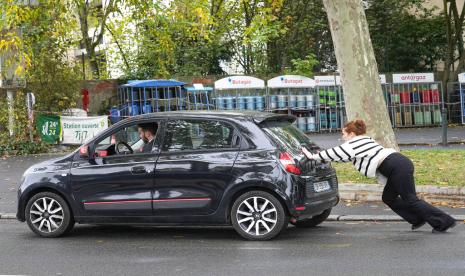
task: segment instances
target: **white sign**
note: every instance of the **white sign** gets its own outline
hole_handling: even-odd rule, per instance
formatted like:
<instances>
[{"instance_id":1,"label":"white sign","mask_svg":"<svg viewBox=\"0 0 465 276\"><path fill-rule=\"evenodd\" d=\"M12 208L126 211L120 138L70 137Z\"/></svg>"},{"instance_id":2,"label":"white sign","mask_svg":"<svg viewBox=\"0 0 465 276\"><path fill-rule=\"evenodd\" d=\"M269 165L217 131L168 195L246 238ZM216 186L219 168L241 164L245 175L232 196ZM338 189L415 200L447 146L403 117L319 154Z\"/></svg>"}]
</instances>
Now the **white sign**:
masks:
<instances>
[{"instance_id":1,"label":"white sign","mask_svg":"<svg viewBox=\"0 0 465 276\"><path fill-rule=\"evenodd\" d=\"M83 144L86 140L91 138L104 129L108 128L108 116L88 117L78 117L62 116L60 118L63 136L63 144Z\"/></svg>"},{"instance_id":2,"label":"white sign","mask_svg":"<svg viewBox=\"0 0 465 276\"><path fill-rule=\"evenodd\" d=\"M315 84L318 86L335 86L336 84L336 80L335 76L316 76L314 77L315 81Z\"/></svg>"},{"instance_id":3,"label":"white sign","mask_svg":"<svg viewBox=\"0 0 465 276\"><path fill-rule=\"evenodd\" d=\"M315 86L315 81L312 79L304 76L296 75L282 75L284 76L279 76L271 79L267 81L267 86L270 88L311 88Z\"/></svg>"},{"instance_id":4,"label":"white sign","mask_svg":"<svg viewBox=\"0 0 465 276\"><path fill-rule=\"evenodd\" d=\"M463 73L458 74L458 81L461 83L465 83L465 72Z\"/></svg>"},{"instance_id":5,"label":"white sign","mask_svg":"<svg viewBox=\"0 0 465 276\"><path fill-rule=\"evenodd\" d=\"M393 74L393 83L429 83L434 82L434 74L432 73L407 73L405 74Z\"/></svg>"},{"instance_id":6,"label":"white sign","mask_svg":"<svg viewBox=\"0 0 465 276\"><path fill-rule=\"evenodd\" d=\"M380 74L379 77L380 83L382 84L386 84L386 75L384 74Z\"/></svg>"},{"instance_id":7,"label":"white sign","mask_svg":"<svg viewBox=\"0 0 465 276\"><path fill-rule=\"evenodd\" d=\"M265 87L265 84L263 80L254 77L246 76L231 76L216 81L214 85L216 90L231 89L261 89Z\"/></svg>"},{"instance_id":8,"label":"white sign","mask_svg":"<svg viewBox=\"0 0 465 276\"><path fill-rule=\"evenodd\" d=\"M204 90L204 87L202 83L193 83L193 86L195 90Z\"/></svg>"}]
</instances>

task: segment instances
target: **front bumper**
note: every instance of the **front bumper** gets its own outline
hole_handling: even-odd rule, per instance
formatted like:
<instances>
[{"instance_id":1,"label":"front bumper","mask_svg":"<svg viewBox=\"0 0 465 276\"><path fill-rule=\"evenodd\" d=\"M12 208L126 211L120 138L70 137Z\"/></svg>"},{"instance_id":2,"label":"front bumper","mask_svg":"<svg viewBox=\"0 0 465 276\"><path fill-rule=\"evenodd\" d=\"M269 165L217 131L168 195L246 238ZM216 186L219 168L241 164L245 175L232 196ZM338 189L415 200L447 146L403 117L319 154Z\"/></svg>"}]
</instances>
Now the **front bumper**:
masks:
<instances>
[{"instance_id":1,"label":"front bumper","mask_svg":"<svg viewBox=\"0 0 465 276\"><path fill-rule=\"evenodd\" d=\"M22 196L22 192L21 189L22 188L18 189L17 200L17 211L16 216L17 220L23 222L25 221L24 210L24 203L21 196Z\"/></svg>"}]
</instances>

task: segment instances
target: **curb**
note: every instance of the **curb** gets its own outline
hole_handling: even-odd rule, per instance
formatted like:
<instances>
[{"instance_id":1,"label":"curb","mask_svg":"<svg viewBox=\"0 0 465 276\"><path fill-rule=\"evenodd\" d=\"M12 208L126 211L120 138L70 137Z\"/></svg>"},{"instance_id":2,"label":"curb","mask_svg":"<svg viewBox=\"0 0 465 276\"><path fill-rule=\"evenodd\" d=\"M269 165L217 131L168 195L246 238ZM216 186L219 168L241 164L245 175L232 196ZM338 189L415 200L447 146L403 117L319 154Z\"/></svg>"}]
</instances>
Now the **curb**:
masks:
<instances>
[{"instance_id":1,"label":"curb","mask_svg":"<svg viewBox=\"0 0 465 276\"><path fill-rule=\"evenodd\" d=\"M431 203L445 203L454 205L465 205L465 187L451 187L443 186L423 185L419 185L415 187L419 197ZM339 184L339 192L341 199L345 200L364 201L382 201L381 196L385 185L373 184L343 184Z\"/></svg>"},{"instance_id":2,"label":"curb","mask_svg":"<svg viewBox=\"0 0 465 276\"><path fill-rule=\"evenodd\" d=\"M16 219L16 215L13 213L0 213L0 219L4 220L5 219Z\"/></svg>"},{"instance_id":3,"label":"curb","mask_svg":"<svg viewBox=\"0 0 465 276\"><path fill-rule=\"evenodd\" d=\"M465 140L458 140L460 141L455 140L453 141L448 141L446 145L446 146L443 145L442 142L439 142L435 141L430 143L426 142L400 142L399 141L398 146L430 146L435 147L439 146L442 147L447 147L447 145L458 145L465 144Z\"/></svg>"}]
</instances>

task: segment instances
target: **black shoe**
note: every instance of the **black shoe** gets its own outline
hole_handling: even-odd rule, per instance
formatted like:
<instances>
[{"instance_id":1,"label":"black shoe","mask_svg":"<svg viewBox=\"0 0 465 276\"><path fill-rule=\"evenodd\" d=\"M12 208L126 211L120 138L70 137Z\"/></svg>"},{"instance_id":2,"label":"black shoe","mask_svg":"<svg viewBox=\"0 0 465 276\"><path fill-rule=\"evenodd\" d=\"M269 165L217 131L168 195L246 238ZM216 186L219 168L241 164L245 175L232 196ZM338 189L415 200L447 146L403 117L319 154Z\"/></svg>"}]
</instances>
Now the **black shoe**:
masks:
<instances>
[{"instance_id":1,"label":"black shoe","mask_svg":"<svg viewBox=\"0 0 465 276\"><path fill-rule=\"evenodd\" d=\"M417 229L423 226L423 224L424 226L426 222L425 221L415 224L412 225L411 228L412 231Z\"/></svg>"},{"instance_id":2,"label":"black shoe","mask_svg":"<svg viewBox=\"0 0 465 276\"><path fill-rule=\"evenodd\" d=\"M432 229L432 233L444 233L449 229L455 227L457 224L455 220L450 224L450 225L442 229L438 229L434 228Z\"/></svg>"}]
</instances>

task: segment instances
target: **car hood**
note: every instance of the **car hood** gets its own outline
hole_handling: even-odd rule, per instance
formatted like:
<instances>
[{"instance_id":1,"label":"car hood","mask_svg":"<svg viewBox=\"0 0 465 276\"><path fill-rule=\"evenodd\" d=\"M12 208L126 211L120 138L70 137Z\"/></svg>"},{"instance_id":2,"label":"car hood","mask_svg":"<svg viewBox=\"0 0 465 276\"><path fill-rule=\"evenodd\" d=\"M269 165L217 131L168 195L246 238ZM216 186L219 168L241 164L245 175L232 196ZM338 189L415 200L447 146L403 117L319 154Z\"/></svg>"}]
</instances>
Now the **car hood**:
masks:
<instances>
[{"instance_id":1,"label":"car hood","mask_svg":"<svg viewBox=\"0 0 465 276\"><path fill-rule=\"evenodd\" d=\"M39 173L58 171L67 170L70 168L71 162L76 151L73 152L64 156L58 157L43 161L39 163L35 164L27 169L24 173L24 175Z\"/></svg>"}]
</instances>

